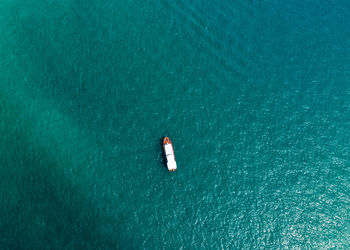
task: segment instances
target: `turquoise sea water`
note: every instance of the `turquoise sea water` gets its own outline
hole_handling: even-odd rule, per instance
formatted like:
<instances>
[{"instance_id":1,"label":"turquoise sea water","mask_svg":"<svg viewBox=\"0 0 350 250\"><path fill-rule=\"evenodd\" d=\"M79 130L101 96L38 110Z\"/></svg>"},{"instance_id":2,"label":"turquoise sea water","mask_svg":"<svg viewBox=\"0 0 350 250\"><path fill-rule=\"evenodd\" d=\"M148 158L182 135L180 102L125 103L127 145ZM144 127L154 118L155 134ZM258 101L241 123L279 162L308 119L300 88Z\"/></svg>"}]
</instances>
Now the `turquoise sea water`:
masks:
<instances>
[{"instance_id":1,"label":"turquoise sea water","mask_svg":"<svg viewBox=\"0 0 350 250\"><path fill-rule=\"evenodd\" d=\"M0 7L0 249L267 249L350 248L350 5L348 1L284 0L249 1L119 0L94 1L88 0L35 1L2 0ZM178 172L169 173L163 164L160 140L167 135L173 140L178 167Z\"/></svg>"}]
</instances>

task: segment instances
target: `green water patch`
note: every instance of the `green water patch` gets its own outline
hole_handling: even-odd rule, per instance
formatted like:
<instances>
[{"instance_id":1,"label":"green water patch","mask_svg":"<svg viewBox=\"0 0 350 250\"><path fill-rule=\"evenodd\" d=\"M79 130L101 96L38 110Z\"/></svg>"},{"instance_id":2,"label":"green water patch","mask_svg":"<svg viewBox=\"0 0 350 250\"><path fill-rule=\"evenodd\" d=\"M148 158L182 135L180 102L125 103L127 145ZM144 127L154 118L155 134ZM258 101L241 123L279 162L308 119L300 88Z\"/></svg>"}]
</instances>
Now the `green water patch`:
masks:
<instances>
[{"instance_id":1,"label":"green water patch","mask_svg":"<svg viewBox=\"0 0 350 250\"><path fill-rule=\"evenodd\" d=\"M104 231L105 224L100 223L106 215L101 216L101 208L96 199L108 201L115 207L119 206L118 202L112 201L112 197L118 197L118 182L117 171L111 177L102 167L108 165L102 151L94 140L67 116L61 113L57 108L58 104L53 100L48 99L34 83L28 80L29 76L33 72L25 70L21 65L23 58L13 53L10 46L2 46L9 51L2 51L5 55L1 69L0 116L1 152L1 199L3 219L0 226L2 234L1 245L6 248L27 248L38 249L50 246L57 249L68 248L81 248L96 249L104 245L116 246L124 241L122 234L123 226L118 223L118 210L114 209L111 222L113 230ZM113 178L115 190L108 190L108 186L104 184Z\"/></svg>"},{"instance_id":2,"label":"green water patch","mask_svg":"<svg viewBox=\"0 0 350 250\"><path fill-rule=\"evenodd\" d=\"M4 180L1 185L1 200L4 218L1 224L2 236L2 245L10 247L19 247L42 248L46 245L50 245L55 248L72 248L81 247L94 249L104 244L118 245L121 240L116 242L117 237L111 237L115 240L103 239L101 224L96 223L101 220L101 210L96 202L96 198L106 199L114 194L101 194L106 190L102 186L105 171L97 166L104 166L101 152L92 141L75 126L70 123L68 117L63 117L41 96L35 91L35 99L31 98L32 93L24 86L14 82L8 85L2 81L1 104L1 157L2 161L1 170L1 178ZM21 240L14 241L15 237ZM119 215L114 215L116 220ZM114 225L118 225L116 221Z\"/></svg>"}]
</instances>

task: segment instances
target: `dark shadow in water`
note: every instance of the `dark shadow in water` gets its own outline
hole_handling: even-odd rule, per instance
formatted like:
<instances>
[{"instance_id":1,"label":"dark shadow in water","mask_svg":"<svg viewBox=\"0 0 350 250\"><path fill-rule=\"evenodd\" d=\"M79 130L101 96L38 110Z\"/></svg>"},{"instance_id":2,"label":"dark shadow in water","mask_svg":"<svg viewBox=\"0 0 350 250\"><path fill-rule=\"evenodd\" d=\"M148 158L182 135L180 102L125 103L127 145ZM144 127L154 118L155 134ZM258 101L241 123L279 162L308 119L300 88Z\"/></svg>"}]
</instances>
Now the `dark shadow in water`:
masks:
<instances>
[{"instance_id":1,"label":"dark shadow in water","mask_svg":"<svg viewBox=\"0 0 350 250\"><path fill-rule=\"evenodd\" d=\"M0 171L2 182L0 189L0 211L1 215L0 226L1 237L0 242L1 249L102 249L113 249L130 244L130 242L125 242L120 238L116 237L116 232L103 232L102 225L103 217L96 204L84 194L83 189L79 187L79 180L73 184L64 174L62 170L69 166L59 166L50 155L45 154L45 150L29 144L24 136L12 131L15 141L8 143L6 152L0 153L2 163Z\"/></svg>"},{"instance_id":2,"label":"dark shadow in water","mask_svg":"<svg viewBox=\"0 0 350 250\"><path fill-rule=\"evenodd\" d=\"M61 157L67 157L61 153L54 155L47 150L44 145L35 142L30 124L33 120L21 119L28 116L14 106L8 105L7 100L0 95L0 103L3 109L0 110L0 121L3 121L0 132L1 137L0 150L0 249L100 249L133 248L142 245L139 234L131 235L124 229L128 223L128 217L119 209L115 209L115 216L107 215L106 211L110 205L112 197L99 197L100 190L94 190L94 177L92 173L86 173L74 175L69 170L74 168L68 161L65 166L59 163L64 161ZM50 136L46 136L45 140L50 141ZM119 202L117 199L112 201L115 204ZM48 142L47 146L53 145ZM65 147L70 145L61 145Z\"/></svg>"},{"instance_id":3,"label":"dark shadow in water","mask_svg":"<svg viewBox=\"0 0 350 250\"><path fill-rule=\"evenodd\" d=\"M132 49L125 49L123 43L127 39L120 34L111 32L115 26L119 27L119 23L113 23L115 7L113 3L99 3L95 1L87 1L75 0L64 6L56 6L49 2L28 1L32 4L18 6L8 9L9 16L13 18L8 21L14 31L12 35L16 40L13 50L24 58L28 58L23 69L27 71L28 82L34 84L52 99L57 101L64 112L82 117L77 122L81 122L80 126L89 126L96 123L103 129L109 123L105 122L110 119L112 114L121 113L126 107L125 102L121 96L130 91L120 86L128 75L127 81L134 82L137 74L127 74L127 66L133 63L131 54L136 52ZM100 119L95 119L97 114L101 115Z\"/></svg>"},{"instance_id":4,"label":"dark shadow in water","mask_svg":"<svg viewBox=\"0 0 350 250\"><path fill-rule=\"evenodd\" d=\"M56 156L51 155L38 145L32 145L29 131L21 127L16 130L8 126L7 130L13 139L6 142L1 138L0 146L7 150L0 152L0 249L113 249L121 247L128 248L143 245L139 240L141 232L135 232L131 237L124 228L129 222L127 216L118 216L108 219L103 212L105 207L109 205L104 200L87 193L88 188L79 186L83 183L93 185L93 181L80 181L76 175L77 181L73 183L72 176L66 176L64 170L72 167L58 165ZM104 92L97 96L96 91L105 91L101 86L93 87L97 83L93 80L104 75L113 76L111 72L102 74L93 64L102 61L100 56L106 47L100 45L99 37L96 33L105 22L100 17L92 1L75 1L65 9L54 9L50 3L35 4L33 0L31 4L8 7L8 26L14 30L7 39L14 38L14 54L21 55L19 65L16 69L24 72L14 72L14 75L28 75L28 85L41 89L50 99L54 96L65 97L58 104L69 110L84 110L82 103L89 103L85 113L77 111L78 115L86 114L95 108L113 107L113 105L101 105L100 97ZM102 38L107 29L103 29L100 34ZM21 110L17 110L17 116L22 117ZM4 120L0 111L0 121ZM84 77L88 72L90 77ZM96 113L90 112L91 117ZM114 80L108 78L103 81ZM103 67L98 68L105 71Z\"/></svg>"},{"instance_id":5,"label":"dark shadow in water","mask_svg":"<svg viewBox=\"0 0 350 250\"><path fill-rule=\"evenodd\" d=\"M165 136L161 137L161 139L159 139L159 147L162 149L161 156L163 166L167 169L167 163L166 156L163 149L163 141L165 137L163 137Z\"/></svg>"}]
</instances>

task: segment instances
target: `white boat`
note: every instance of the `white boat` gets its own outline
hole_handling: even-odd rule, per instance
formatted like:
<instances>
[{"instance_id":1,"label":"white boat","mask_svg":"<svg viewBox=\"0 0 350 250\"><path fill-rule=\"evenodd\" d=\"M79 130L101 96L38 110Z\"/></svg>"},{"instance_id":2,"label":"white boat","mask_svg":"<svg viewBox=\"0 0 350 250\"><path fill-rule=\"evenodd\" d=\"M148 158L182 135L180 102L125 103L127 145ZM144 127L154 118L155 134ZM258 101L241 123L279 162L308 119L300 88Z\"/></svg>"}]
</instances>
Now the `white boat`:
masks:
<instances>
[{"instance_id":1,"label":"white boat","mask_svg":"<svg viewBox=\"0 0 350 250\"><path fill-rule=\"evenodd\" d=\"M167 167L169 171L175 171L177 168L177 164L176 164L174 152L173 147L171 140L167 137L165 137L163 141L163 147L164 153L166 157L167 161Z\"/></svg>"}]
</instances>

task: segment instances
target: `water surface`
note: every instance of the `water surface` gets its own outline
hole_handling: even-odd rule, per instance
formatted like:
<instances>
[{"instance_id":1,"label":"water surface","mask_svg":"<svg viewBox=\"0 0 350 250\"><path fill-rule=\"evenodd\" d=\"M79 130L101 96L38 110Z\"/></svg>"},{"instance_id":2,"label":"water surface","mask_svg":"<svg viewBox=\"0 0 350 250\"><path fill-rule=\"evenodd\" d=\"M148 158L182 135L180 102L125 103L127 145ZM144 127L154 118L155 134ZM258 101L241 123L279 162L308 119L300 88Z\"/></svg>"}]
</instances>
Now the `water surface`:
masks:
<instances>
[{"instance_id":1,"label":"water surface","mask_svg":"<svg viewBox=\"0 0 350 250\"><path fill-rule=\"evenodd\" d=\"M215 1L148 1L108 0L100 3L95 1L16 1L2 1L0 11L0 184L0 245L2 249L113 249L117 248L154 249L203 248L210 249L301 248L349 248L350 138L350 4L340 0L332 3L313 1ZM160 141L163 136L169 136L174 143L178 172L169 173L163 164Z\"/></svg>"}]
</instances>

